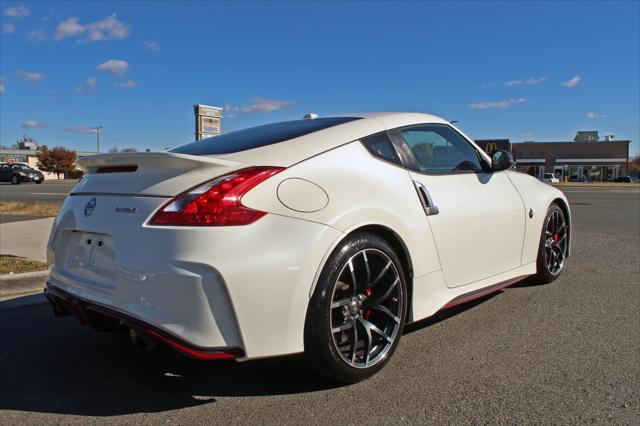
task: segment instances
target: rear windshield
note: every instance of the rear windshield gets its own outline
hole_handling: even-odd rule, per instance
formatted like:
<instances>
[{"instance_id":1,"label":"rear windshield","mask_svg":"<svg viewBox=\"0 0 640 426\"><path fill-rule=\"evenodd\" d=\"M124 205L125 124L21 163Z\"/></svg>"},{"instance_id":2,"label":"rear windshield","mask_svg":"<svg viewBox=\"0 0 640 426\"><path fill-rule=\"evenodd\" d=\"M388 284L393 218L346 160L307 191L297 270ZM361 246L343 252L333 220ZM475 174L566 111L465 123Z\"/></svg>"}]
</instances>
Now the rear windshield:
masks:
<instances>
[{"instance_id":1,"label":"rear windshield","mask_svg":"<svg viewBox=\"0 0 640 426\"><path fill-rule=\"evenodd\" d=\"M233 153L256 148L281 142L334 126L359 119L355 117L328 117L309 120L297 120L275 123L253 127L227 133L200 141L193 142L176 148L168 152L196 155L208 155Z\"/></svg>"}]
</instances>

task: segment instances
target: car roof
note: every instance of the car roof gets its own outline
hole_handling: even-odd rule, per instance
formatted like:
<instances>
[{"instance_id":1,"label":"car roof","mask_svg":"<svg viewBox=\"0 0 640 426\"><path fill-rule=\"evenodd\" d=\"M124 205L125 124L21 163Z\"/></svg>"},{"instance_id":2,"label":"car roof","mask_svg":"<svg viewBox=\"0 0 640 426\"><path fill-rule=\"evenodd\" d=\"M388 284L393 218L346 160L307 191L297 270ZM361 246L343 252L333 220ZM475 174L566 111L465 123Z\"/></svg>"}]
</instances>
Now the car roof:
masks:
<instances>
[{"instance_id":1,"label":"car roof","mask_svg":"<svg viewBox=\"0 0 640 426\"><path fill-rule=\"evenodd\" d=\"M325 117L355 117L360 119L340 124L285 141L253 149L226 154L214 155L216 157L253 165L267 165L287 167L301 161L347 143L361 139L367 136L395 128L418 124L444 124L451 125L449 121L435 115L412 112L368 112L364 113L350 113L330 115ZM216 143L214 137L211 143Z\"/></svg>"}]
</instances>

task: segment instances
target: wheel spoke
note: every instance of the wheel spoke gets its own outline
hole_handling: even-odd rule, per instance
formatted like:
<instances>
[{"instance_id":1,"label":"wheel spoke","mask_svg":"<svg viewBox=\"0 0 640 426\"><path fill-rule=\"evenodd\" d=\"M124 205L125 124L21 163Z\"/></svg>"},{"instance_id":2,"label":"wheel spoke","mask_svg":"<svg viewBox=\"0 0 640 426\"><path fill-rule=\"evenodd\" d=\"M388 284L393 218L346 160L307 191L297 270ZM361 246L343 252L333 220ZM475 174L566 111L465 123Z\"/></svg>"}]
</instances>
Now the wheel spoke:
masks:
<instances>
[{"instance_id":1,"label":"wheel spoke","mask_svg":"<svg viewBox=\"0 0 640 426\"><path fill-rule=\"evenodd\" d=\"M365 266L366 274L366 280L365 285L369 285L370 284L371 276L371 272L370 267L366 253L366 251L362 251Z\"/></svg>"},{"instance_id":2,"label":"wheel spoke","mask_svg":"<svg viewBox=\"0 0 640 426\"><path fill-rule=\"evenodd\" d=\"M370 301L366 304L367 306L372 305L377 305L379 304L388 298L391 294L391 293L399 282L399 277L396 277L396 278L393 282L385 292L385 293L380 296L377 297L369 300Z\"/></svg>"},{"instance_id":3,"label":"wheel spoke","mask_svg":"<svg viewBox=\"0 0 640 426\"><path fill-rule=\"evenodd\" d=\"M353 324L353 336L352 349L351 364L355 364L358 339L357 323L354 319Z\"/></svg>"},{"instance_id":4,"label":"wheel spoke","mask_svg":"<svg viewBox=\"0 0 640 426\"><path fill-rule=\"evenodd\" d=\"M390 317L394 322L399 323L400 323L400 318L398 317L394 314L386 307L382 305L376 304L378 305L371 306L371 309L379 311L384 313Z\"/></svg>"},{"instance_id":5,"label":"wheel spoke","mask_svg":"<svg viewBox=\"0 0 640 426\"><path fill-rule=\"evenodd\" d=\"M366 333L366 347L365 347L363 356L364 360L365 366L367 366L369 362L370 354L372 343L372 337L371 330L363 324L362 324L363 318L357 319L361 322Z\"/></svg>"},{"instance_id":6,"label":"wheel spoke","mask_svg":"<svg viewBox=\"0 0 640 426\"><path fill-rule=\"evenodd\" d=\"M373 286L375 286L384 275L389 268L392 264L391 260L389 260L385 267L384 267L378 275L371 284Z\"/></svg>"},{"instance_id":7,"label":"wheel spoke","mask_svg":"<svg viewBox=\"0 0 640 426\"><path fill-rule=\"evenodd\" d=\"M354 296L356 295L357 291L357 283L354 269L352 260L351 259L348 261L348 265L349 267L352 280L353 290Z\"/></svg>"},{"instance_id":8,"label":"wheel spoke","mask_svg":"<svg viewBox=\"0 0 640 426\"><path fill-rule=\"evenodd\" d=\"M335 301L333 301L331 305L331 309L337 308L343 306L349 305L352 301L352 298L350 297L346 298L345 298Z\"/></svg>"},{"instance_id":9,"label":"wheel spoke","mask_svg":"<svg viewBox=\"0 0 640 426\"><path fill-rule=\"evenodd\" d=\"M354 326L354 322L347 322L349 323L345 323L340 326L333 328L332 329L332 333L335 333L350 329L351 328Z\"/></svg>"},{"instance_id":10,"label":"wheel spoke","mask_svg":"<svg viewBox=\"0 0 640 426\"><path fill-rule=\"evenodd\" d=\"M393 343L393 339L390 336L386 335L383 331L371 322L363 318L359 318L359 320L366 330L373 331L375 332L382 337L389 343Z\"/></svg>"}]
</instances>

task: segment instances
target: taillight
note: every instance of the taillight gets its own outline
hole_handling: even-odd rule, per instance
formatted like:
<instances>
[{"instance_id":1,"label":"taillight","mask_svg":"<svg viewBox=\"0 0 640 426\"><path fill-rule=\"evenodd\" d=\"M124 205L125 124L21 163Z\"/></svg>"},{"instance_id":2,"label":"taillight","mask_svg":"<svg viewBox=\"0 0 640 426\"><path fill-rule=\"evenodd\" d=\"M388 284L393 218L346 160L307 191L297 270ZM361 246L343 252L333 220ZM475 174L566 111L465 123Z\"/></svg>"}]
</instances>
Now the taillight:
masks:
<instances>
[{"instance_id":1,"label":"taillight","mask_svg":"<svg viewBox=\"0 0 640 426\"><path fill-rule=\"evenodd\" d=\"M265 212L248 208L240 203L243 195L260 183L284 169L280 167L252 167L219 177L180 194L160 209L149 222L153 225L194 226L225 226L250 224L266 214Z\"/></svg>"}]
</instances>

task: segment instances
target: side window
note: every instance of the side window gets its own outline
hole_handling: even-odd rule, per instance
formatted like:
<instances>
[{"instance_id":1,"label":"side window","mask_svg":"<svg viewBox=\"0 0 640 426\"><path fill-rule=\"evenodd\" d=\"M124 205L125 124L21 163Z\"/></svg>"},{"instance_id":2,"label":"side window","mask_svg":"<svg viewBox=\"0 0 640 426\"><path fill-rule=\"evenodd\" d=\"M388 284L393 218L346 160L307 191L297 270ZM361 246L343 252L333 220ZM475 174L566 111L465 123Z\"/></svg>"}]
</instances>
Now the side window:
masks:
<instances>
[{"instance_id":1,"label":"side window","mask_svg":"<svg viewBox=\"0 0 640 426\"><path fill-rule=\"evenodd\" d=\"M401 129L400 133L415 157L419 171L426 173L449 173L459 171L481 171L482 167L476 151L473 146L449 126L440 124L432 124L408 127Z\"/></svg>"},{"instance_id":2,"label":"side window","mask_svg":"<svg viewBox=\"0 0 640 426\"><path fill-rule=\"evenodd\" d=\"M369 152L374 156L384 160L398 165L402 165L397 153L393 144L385 132L383 132L363 138L362 142Z\"/></svg>"}]
</instances>

